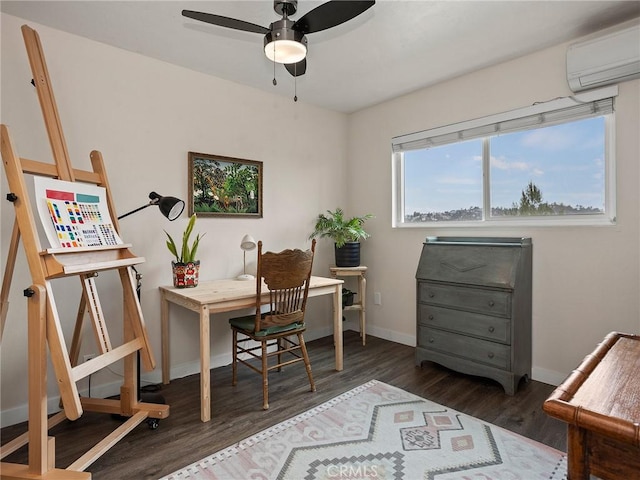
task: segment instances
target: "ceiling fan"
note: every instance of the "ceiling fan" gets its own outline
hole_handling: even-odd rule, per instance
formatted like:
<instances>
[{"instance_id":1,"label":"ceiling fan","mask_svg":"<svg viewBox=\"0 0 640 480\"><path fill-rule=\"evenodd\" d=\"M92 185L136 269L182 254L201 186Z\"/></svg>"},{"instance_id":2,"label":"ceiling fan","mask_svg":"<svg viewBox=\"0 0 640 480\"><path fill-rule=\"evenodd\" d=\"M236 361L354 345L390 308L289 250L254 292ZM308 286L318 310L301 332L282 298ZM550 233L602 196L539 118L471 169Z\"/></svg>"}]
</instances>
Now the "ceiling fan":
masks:
<instances>
[{"instance_id":1,"label":"ceiling fan","mask_svg":"<svg viewBox=\"0 0 640 480\"><path fill-rule=\"evenodd\" d=\"M302 75L306 72L307 39L305 35L335 27L352 19L364 12L375 4L375 0L334 0L324 3L312 10L296 21L288 18L297 12L298 0L274 0L274 11L283 18L272 23L268 28L241 20L213 14L186 10L181 11L183 16L215 25L264 35L264 50L267 57L275 63L282 63L290 74L296 77Z\"/></svg>"}]
</instances>

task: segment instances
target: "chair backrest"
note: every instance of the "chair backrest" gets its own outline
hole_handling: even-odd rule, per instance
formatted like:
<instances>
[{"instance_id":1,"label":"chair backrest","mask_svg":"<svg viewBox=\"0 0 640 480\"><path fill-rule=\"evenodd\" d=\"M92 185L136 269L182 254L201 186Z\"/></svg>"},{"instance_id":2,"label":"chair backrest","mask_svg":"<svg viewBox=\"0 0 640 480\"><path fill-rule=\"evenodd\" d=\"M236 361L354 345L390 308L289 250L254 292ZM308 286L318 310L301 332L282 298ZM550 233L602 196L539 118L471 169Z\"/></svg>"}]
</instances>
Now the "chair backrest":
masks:
<instances>
[{"instance_id":1,"label":"chair backrest","mask_svg":"<svg viewBox=\"0 0 640 480\"><path fill-rule=\"evenodd\" d=\"M257 296L255 332L269 327L289 325L295 323L303 324L316 242L314 238L310 250L288 249L278 253L270 252L262 253L262 241L258 242L256 286ZM269 310L263 318L260 312L260 300L263 286L262 281L269 288L270 303Z\"/></svg>"}]
</instances>

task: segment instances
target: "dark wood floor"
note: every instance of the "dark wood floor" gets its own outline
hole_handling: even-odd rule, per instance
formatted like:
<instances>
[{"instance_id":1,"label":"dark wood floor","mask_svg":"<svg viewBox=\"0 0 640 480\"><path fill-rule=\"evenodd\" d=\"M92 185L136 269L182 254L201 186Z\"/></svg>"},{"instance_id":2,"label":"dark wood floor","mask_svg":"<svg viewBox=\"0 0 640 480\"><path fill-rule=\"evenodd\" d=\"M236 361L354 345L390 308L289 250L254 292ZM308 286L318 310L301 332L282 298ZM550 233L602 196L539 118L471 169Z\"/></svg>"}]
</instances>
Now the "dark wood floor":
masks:
<instances>
[{"instance_id":1,"label":"dark wood floor","mask_svg":"<svg viewBox=\"0 0 640 480\"><path fill-rule=\"evenodd\" d=\"M535 381L521 384L518 393L512 397L505 395L501 386L491 380L463 375L425 361L421 369L414 366L414 348L368 336L366 348L362 346L357 332L345 332L344 355L344 371L334 371L334 351L331 336L308 343L317 392L310 394L304 369L300 363L270 375L270 410L262 411L261 378L246 368L240 368L238 386L231 387L231 366L211 370L212 400L212 421L205 423L200 422L199 387L199 374L172 381L160 390L171 409L170 417L161 421L157 430L151 430L144 422L87 469L95 480L157 479L266 428L313 407L372 379L376 379L510 430L566 452L565 424L545 416L541 406L554 387ZM86 413L76 422L64 422L49 432L56 438L56 467L65 468L113 430L118 421L104 414ZM27 430L25 424L2 428L2 443ZM3 460L8 462L27 463L25 447Z\"/></svg>"}]
</instances>

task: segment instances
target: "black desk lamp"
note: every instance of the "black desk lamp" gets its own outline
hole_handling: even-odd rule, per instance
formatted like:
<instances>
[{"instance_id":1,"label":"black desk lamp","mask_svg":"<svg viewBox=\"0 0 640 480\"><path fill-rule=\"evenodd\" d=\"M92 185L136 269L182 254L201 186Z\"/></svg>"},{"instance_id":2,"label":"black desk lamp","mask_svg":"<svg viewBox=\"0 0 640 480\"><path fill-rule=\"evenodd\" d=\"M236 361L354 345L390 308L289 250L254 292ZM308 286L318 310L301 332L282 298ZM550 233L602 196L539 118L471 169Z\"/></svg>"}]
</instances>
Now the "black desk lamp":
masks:
<instances>
[{"instance_id":1,"label":"black desk lamp","mask_svg":"<svg viewBox=\"0 0 640 480\"><path fill-rule=\"evenodd\" d=\"M152 191L149 195L150 202L149 203L137 208L118 217L119 220L153 205L157 205L163 215L171 221L177 219L183 211L185 206L185 202L177 198L168 196L162 196L157 193Z\"/></svg>"},{"instance_id":2,"label":"black desk lamp","mask_svg":"<svg viewBox=\"0 0 640 480\"><path fill-rule=\"evenodd\" d=\"M177 198L169 196L162 196L157 193L152 191L149 195L150 202L122 215L118 216L118 220L138 212L152 205L157 205L164 216L171 221L176 220L184 210L185 202ZM141 387L140 358L140 353L138 349L137 354L137 393L138 401L143 401L147 403L165 404L165 400L161 395L155 394L146 394L142 392ZM141 283L142 275L132 266L136 276L136 291L139 301L141 294ZM160 420L148 418L147 423L151 429L157 429Z\"/></svg>"}]
</instances>

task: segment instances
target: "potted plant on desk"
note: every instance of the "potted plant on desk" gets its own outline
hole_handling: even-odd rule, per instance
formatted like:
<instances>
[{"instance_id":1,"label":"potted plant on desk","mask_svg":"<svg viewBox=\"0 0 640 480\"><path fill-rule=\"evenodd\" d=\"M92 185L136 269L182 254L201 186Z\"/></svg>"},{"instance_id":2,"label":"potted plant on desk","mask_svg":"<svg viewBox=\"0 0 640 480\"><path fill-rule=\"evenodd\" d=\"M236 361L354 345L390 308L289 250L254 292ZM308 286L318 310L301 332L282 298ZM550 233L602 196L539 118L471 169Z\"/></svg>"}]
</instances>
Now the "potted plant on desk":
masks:
<instances>
[{"instance_id":1,"label":"potted plant on desk","mask_svg":"<svg viewBox=\"0 0 640 480\"><path fill-rule=\"evenodd\" d=\"M363 227L364 222L373 217L372 213L361 216L357 216L346 220L344 216L344 211L340 208L336 208L335 212L329 211L325 214L319 214L316 220L315 228L309 238L320 237L320 238L327 237L332 239L335 243L335 262L337 267L356 267L360 265L360 241L370 237L370 234L365 231Z\"/></svg>"},{"instance_id":2,"label":"potted plant on desk","mask_svg":"<svg viewBox=\"0 0 640 480\"><path fill-rule=\"evenodd\" d=\"M168 249L175 256L175 261L172 261L173 277L173 283L175 287L180 288L196 287L198 285L200 261L195 259L200 240L203 235L197 234L191 245L189 242L196 220L196 216L194 213L190 218L188 223L182 235L182 243L179 251L177 246L170 234L164 231L168 238L166 244Z\"/></svg>"}]
</instances>

